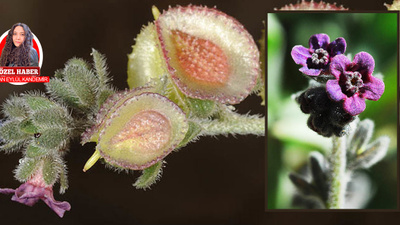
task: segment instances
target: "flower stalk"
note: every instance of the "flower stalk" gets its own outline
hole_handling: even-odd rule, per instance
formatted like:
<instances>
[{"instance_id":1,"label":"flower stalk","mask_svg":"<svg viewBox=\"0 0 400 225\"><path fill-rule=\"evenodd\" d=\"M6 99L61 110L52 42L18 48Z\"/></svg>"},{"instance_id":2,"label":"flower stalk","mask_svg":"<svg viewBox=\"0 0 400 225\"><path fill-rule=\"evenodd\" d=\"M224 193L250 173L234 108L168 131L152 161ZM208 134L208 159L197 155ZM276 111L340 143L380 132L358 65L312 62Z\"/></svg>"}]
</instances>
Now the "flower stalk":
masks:
<instances>
[{"instance_id":1,"label":"flower stalk","mask_svg":"<svg viewBox=\"0 0 400 225\"><path fill-rule=\"evenodd\" d=\"M331 173L329 196L328 195L327 207L329 209L338 209L343 208L345 200L345 193L347 184L346 173L346 136L342 137L332 136L332 150L329 162L331 170L330 175Z\"/></svg>"},{"instance_id":2,"label":"flower stalk","mask_svg":"<svg viewBox=\"0 0 400 225\"><path fill-rule=\"evenodd\" d=\"M197 122L201 126L202 130L199 135L209 135L213 136L218 135L225 135L229 134L236 135L234 134L246 135L251 134L260 136L265 134L265 117L261 117L256 115L248 116L250 115L241 115L236 113L232 111L228 108L224 108L221 114L221 118L217 120L201 120Z\"/></svg>"}]
</instances>

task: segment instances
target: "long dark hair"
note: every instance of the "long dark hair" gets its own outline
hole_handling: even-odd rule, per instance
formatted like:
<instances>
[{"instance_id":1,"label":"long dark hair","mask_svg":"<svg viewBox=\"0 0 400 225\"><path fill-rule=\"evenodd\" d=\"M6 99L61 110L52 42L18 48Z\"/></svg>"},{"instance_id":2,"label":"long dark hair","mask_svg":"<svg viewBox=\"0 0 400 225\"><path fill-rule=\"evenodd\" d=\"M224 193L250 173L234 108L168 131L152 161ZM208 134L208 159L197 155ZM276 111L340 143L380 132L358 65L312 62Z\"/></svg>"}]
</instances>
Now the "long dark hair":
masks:
<instances>
[{"instance_id":1,"label":"long dark hair","mask_svg":"<svg viewBox=\"0 0 400 225\"><path fill-rule=\"evenodd\" d=\"M11 64L15 65L16 66L29 66L30 62L30 53L32 46L32 42L33 36L30 29L29 28L26 24L22 23L17 23L13 25L8 34L5 45L2 52L0 60L0 66L5 66ZM17 26L21 26L25 32L25 39L23 43L18 47L15 46L13 42L13 36L14 30Z\"/></svg>"}]
</instances>

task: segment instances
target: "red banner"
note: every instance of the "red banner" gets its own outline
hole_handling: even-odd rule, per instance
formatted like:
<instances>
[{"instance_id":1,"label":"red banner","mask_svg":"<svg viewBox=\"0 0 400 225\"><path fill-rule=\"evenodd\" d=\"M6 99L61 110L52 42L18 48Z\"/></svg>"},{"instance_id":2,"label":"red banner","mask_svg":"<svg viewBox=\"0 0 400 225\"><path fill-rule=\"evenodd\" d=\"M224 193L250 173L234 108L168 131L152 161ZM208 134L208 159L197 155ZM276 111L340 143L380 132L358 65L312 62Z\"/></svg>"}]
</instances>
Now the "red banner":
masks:
<instances>
[{"instance_id":1,"label":"red banner","mask_svg":"<svg viewBox=\"0 0 400 225\"><path fill-rule=\"evenodd\" d=\"M5 76L4 75L0 76L0 83L44 83L49 82L49 76L25 76L19 75L17 76L13 75L9 75Z\"/></svg>"},{"instance_id":2,"label":"red banner","mask_svg":"<svg viewBox=\"0 0 400 225\"><path fill-rule=\"evenodd\" d=\"M27 76L39 76L40 74L40 67L0 67L0 76L6 75L6 76L10 75Z\"/></svg>"},{"instance_id":3,"label":"red banner","mask_svg":"<svg viewBox=\"0 0 400 225\"><path fill-rule=\"evenodd\" d=\"M44 83L49 82L49 77L47 76L40 76L40 67L0 67L0 83Z\"/></svg>"}]
</instances>

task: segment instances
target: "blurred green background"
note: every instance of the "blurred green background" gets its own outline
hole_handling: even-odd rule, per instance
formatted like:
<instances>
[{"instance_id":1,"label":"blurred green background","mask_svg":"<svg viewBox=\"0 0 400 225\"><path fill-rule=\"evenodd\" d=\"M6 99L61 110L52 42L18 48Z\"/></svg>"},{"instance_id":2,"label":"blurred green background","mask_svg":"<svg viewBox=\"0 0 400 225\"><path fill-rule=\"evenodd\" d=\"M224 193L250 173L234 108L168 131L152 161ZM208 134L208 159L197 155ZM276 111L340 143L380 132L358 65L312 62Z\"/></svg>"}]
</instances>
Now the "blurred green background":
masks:
<instances>
[{"instance_id":1,"label":"blurred green background","mask_svg":"<svg viewBox=\"0 0 400 225\"><path fill-rule=\"evenodd\" d=\"M347 43L346 55L351 54L351 60L356 53L363 51L370 53L375 58L375 69L373 75L382 74L385 85L385 91L380 100L376 102L367 100L367 109L358 116L362 119L369 118L375 122L375 130L371 141L382 135L388 135L391 139L390 147L384 159L368 170L358 171L365 179L365 185L369 193L365 198L364 208L371 209L397 209L397 114L398 103L397 80L398 48L397 13L297 13L268 13L267 30L267 91L268 95L267 170L267 209L292 209L293 195L297 192L288 177L290 172L299 172L305 168L308 161L309 152L318 151L325 155L330 151L331 139L322 137L308 128L306 124L308 116L300 111L299 107L291 97L294 93L304 90L308 85L308 81L299 70L301 66L294 63L290 53L294 45L302 45L307 48L310 36L317 33L325 33L329 35L332 41L339 37L344 37Z\"/></svg>"}]
</instances>

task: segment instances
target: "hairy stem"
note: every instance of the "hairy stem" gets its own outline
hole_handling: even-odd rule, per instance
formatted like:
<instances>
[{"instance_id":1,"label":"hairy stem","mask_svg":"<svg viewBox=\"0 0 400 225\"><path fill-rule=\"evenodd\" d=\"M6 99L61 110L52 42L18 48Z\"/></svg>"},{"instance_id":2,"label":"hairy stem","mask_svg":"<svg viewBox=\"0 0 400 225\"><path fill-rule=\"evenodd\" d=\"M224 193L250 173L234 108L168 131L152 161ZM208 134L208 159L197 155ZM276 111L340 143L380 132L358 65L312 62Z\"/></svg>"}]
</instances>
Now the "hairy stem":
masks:
<instances>
[{"instance_id":1,"label":"hairy stem","mask_svg":"<svg viewBox=\"0 0 400 225\"><path fill-rule=\"evenodd\" d=\"M218 120L203 120L198 123L202 128L200 135L219 135L236 134L245 135L249 134L260 135L265 135L265 117L254 116L242 115L229 111L230 112L225 112L225 116Z\"/></svg>"},{"instance_id":2,"label":"hairy stem","mask_svg":"<svg viewBox=\"0 0 400 225\"><path fill-rule=\"evenodd\" d=\"M346 136L342 137L333 136L332 139L333 145L331 155L329 160L330 166L330 186L329 195L327 203L327 208L332 209L338 209L343 208L345 200L345 195L347 180L345 172L346 166Z\"/></svg>"}]
</instances>

